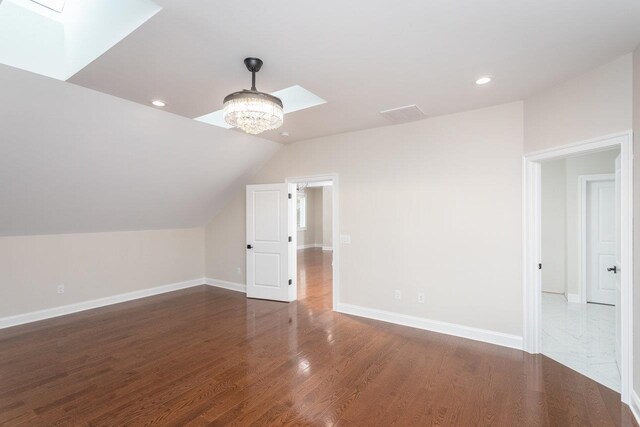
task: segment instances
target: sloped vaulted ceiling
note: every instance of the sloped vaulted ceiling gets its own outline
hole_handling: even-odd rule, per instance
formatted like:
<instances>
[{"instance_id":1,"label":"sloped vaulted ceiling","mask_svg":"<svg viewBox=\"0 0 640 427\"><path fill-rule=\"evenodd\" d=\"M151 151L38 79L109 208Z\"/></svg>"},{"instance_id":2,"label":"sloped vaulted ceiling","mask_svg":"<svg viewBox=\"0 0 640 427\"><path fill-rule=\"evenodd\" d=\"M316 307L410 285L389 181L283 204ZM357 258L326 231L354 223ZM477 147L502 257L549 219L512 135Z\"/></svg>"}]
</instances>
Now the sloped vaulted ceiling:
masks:
<instances>
[{"instance_id":1,"label":"sloped vaulted ceiling","mask_svg":"<svg viewBox=\"0 0 640 427\"><path fill-rule=\"evenodd\" d=\"M640 0L331 0L317 1L283 0L206 1L198 0L154 0L163 9L115 46L70 78L70 82L144 104L156 97L167 101L167 110L191 118L220 110L224 95L246 87L251 81L242 61L245 56L257 56L266 61L258 76L258 88L269 93L298 84L325 100L327 104L287 114L282 128L260 134L264 138L285 143L392 124L379 111L415 104L429 117L519 100L599 66L633 50L640 41ZM491 84L479 87L473 83L482 75L494 76ZM288 137L280 136L281 131L290 132Z\"/></svg>"},{"instance_id":2,"label":"sloped vaulted ceiling","mask_svg":"<svg viewBox=\"0 0 640 427\"><path fill-rule=\"evenodd\" d=\"M236 132L232 132L88 89L6 66L0 65L0 197L0 235L18 235L148 229L201 226L226 202L226 195L239 188L252 172L281 148L280 144Z\"/></svg>"}]
</instances>

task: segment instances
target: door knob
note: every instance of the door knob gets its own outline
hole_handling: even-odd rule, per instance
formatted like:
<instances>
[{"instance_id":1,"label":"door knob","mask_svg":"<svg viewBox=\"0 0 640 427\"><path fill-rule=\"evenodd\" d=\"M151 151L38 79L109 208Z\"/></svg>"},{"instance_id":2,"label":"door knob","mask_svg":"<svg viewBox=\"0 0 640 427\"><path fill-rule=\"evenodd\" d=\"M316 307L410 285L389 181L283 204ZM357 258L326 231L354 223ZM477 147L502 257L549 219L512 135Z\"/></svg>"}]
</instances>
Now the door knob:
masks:
<instances>
[{"instance_id":1,"label":"door knob","mask_svg":"<svg viewBox=\"0 0 640 427\"><path fill-rule=\"evenodd\" d=\"M248 244L247 247L247 249L251 249L254 247L252 245Z\"/></svg>"},{"instance_id":2,"label":"door knob","mask_svg":"<svg viewBox=\"0 0 640 427\"><path fill-rule=\"evenodd\" d=\"M607 268L607 271L611 272L611 271L615 274L617 274L617 266L612 266L614 267Z\"/></svg>"}]
</instances>

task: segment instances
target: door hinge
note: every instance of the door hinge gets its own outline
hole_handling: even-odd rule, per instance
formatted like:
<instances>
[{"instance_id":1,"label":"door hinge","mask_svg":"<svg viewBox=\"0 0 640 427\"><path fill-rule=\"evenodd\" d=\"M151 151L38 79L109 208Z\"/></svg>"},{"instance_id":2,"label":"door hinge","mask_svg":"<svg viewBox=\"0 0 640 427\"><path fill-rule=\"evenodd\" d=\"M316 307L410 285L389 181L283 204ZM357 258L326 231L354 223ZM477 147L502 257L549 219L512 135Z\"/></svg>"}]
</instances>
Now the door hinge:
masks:
<instances>
[{"instance_id":1,"label":"door hinge","mask_svg":"<svg viewBox=\"0 0 640 427\"><path fill-rule=\"evenodd\" d=\"M291 285L293 284L292 279L289 279L288 284Z\"/></svg>"},{"instance_id":2,"label":"door hinge","mask_svg":"<svg viewBox=\"0 0 640 427\"><path fill-rule=\"evenodd\" d=\"M292 242L292 236L288 236L288 242Z\"/></svg>"},{"instance_id":3,"label":"door hinge","mask_svg":"<svg viewBox=\"0 0 640 427\"><path fill-rule=\"evenodd\" d=\"M538 269L541 270L542 270L542 263L539 263L538 265Z\"/></svg>"},{"instance_id":4,"label":"door hinge","mask_svg":"<svg viewBox=\"0 0 640 427\"><path fill-rule=\"evenodd\" d=\"M292 199L292 193L288 193L288 198L291 199Z\"/></svg>"}]
</instances>

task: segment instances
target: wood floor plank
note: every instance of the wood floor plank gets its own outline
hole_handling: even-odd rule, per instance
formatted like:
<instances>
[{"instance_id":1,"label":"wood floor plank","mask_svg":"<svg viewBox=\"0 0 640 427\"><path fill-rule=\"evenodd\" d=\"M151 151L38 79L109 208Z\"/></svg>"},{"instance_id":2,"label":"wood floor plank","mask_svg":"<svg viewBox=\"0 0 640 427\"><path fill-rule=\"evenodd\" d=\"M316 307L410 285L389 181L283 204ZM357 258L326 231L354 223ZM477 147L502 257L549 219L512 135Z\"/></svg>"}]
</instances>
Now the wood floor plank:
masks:
<instances>
[{"instance_id":1,"label":"wood floor plank","mask_svg":"<svg viewBox=\"0 0 640 427\"><path fill-rule=\"evenodd\" d=\"M454 337L332 312L331 253L311 248L299 252L299 301L290 304L246 299L241 293L201 286L21 326L0 330L0 425L55 426L187 425L192 426L229 425L408 426L427 425L562 426L566 425L637 426L627 406L620 403L620 395L546 357Z\"/></svg>"}]
</instances>

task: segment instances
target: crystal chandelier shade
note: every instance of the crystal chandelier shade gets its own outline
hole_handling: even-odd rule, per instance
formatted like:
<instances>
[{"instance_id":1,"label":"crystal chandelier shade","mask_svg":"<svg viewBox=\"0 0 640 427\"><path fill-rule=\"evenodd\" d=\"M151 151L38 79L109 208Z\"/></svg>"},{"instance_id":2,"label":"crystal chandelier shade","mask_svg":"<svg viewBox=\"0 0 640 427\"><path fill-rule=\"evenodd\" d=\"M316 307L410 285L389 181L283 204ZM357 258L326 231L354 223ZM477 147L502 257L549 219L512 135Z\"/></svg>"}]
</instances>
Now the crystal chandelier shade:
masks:
<instances>
[{"instance_id":1,"label":"crystal chandelier shade","mask_svg":"<svg viewBox=\"0 0 640 427\"><path fill-rule=\"evenodd\" d=\"M224 100L223 116L226 123L232 126L239 128L245 132L251 134L256 135L268 130L276 129L283 124L283 106L282 101L278 98L269 94L257 91L255 84L255 73L259 71L262 65L262 60L255 58L246 58L244 62L247 68L252 74L252 86L251 90L244 90L230 94Z\"/></svg>"},{"instance_id":2,"label":"crystal chandelier shade","mask_svg":"<svg viewBox=\"0 0 640 427\"><path fill-rule=\"evenodd\" d=\"M283 109L281 101L277 98L270 95L255 91L244 90L230 95L225 98L223 114L226 123L232 126L237 127L250 134L256 135L267 130L275 129L279 127L283 124Z\"/></svg>"}]
</instances>

